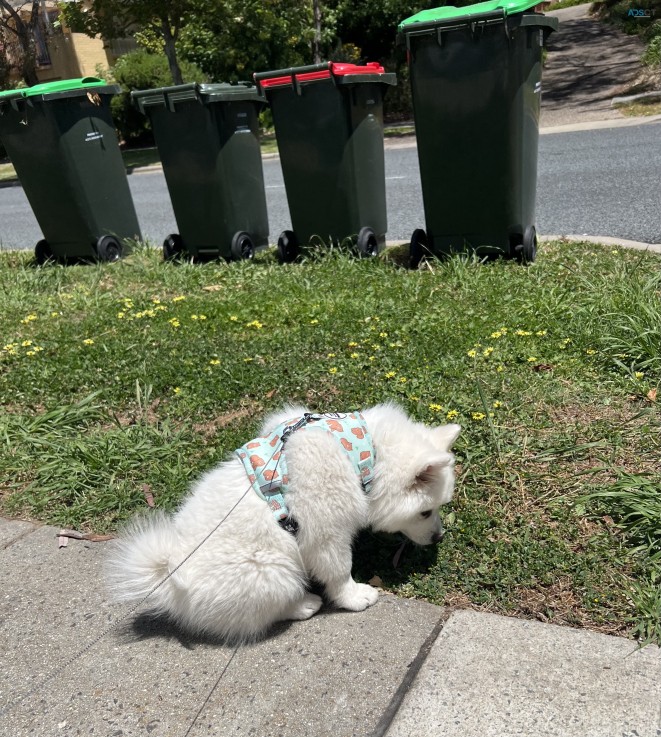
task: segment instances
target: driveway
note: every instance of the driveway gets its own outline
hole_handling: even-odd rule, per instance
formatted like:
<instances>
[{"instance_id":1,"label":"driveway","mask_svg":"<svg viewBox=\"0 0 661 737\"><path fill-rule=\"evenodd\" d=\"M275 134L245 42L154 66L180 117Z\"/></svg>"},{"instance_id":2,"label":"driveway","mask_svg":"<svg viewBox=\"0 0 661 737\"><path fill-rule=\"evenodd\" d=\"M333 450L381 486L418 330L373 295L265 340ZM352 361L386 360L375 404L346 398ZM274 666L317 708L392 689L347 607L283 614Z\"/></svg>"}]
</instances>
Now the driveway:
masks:
<instances>
[{"instance_id":1,"label":"driveway","mask_svg":"<svg viewBox=\"0 0 661 737\"><path fill-rule=\"evenodd\" d=\"M630 36L590 16L589 12L590 4L585 4L555 11L549 11L546 15L558 17L560 24L559 30L551 34L548 43L548 56L544 67L541 121L541 126L545 127L624 118L623 114L611 107L611 98L627 94L639 79L643 70L640 59L645 47L638 37Z\"/></svg>"}]
</instances>

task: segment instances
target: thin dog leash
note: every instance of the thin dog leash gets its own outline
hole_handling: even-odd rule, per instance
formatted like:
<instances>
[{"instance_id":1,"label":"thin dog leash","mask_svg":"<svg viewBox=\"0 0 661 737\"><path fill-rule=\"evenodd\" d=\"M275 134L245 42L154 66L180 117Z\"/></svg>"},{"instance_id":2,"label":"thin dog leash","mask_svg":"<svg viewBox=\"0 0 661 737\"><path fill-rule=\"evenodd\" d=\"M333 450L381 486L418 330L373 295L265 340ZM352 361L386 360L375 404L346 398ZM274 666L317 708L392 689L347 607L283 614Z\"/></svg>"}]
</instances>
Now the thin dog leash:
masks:
<instances>
[{"instance_id":1,"label":"thin dog leash","mask_svg":"<svg viewBox=\"0 0 661 737\"><path fill-rule=\"evenodd\" d=\"M231 508L225 515L211 530L183 559L136 604L131 607L121 618L114 622L83 648L72 656L64 663L56 667L32 688L22 695L8 703L0 709L0 716L4 716L18 706L26 699L41 689L63 671L68 668L85 655L103 639L131 616L185 564L212 536L228 518L253 488L251 483ZM191 724L185 736L186 737L196 722L239 648L238 645L234 651L216 683L208 695L202 707ZM271 456L270 461L282 447L282 439ZM276 462L276 469L279 462L279 458Z\"/></svg>"}]
</instances>

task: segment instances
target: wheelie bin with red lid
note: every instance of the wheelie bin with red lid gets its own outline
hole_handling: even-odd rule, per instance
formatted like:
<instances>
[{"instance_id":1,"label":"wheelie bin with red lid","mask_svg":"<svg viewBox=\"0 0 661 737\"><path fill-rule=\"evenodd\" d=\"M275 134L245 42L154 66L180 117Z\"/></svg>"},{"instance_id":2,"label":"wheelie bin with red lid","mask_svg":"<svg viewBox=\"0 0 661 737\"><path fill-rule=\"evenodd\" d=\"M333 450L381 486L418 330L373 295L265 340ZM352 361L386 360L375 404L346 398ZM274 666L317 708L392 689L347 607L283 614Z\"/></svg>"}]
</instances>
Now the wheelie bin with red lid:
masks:
<instances>
[{"instance_id":1,"label":"wheelie bin with red lid","mask_svg":"<svg viewBox=\"0 0 661 737\"><path fill-rule=\"evenodd\" d=\"M0 138L15 169L44 237L35 247L36 260L41 263L51 259L72 259L114 261L130 250L130 241L142 238L110 109L110 100L120 89L92 76L40 84L29 88L0 93Z\"/></svg>"},{"instance_id":2,"label":"wheelie bin with red lid","mask_svg":"<svg viewBox=\"0 0 661 737\"><path fill-rule=\"evenodd\" d=\"M406 44L409 67L426 228L414 230L411 240L411 265L415 267L425 253L439 255L471 250L484 255L510 257L531 263L536 254L535 206L543 46L548 35L559 25L557 20L532 11L540 0L491 0L464 7L446 6L420 12L399 24L398 39Z\"/></svg>"},{"instance_id":3,"label":"wheelie bin with red lid","mask_svg":"<svg viewBox=\"0 0 661 737\"><path fill-rule=\"evenodd\" d=\"M293 230L284 231L278 239L278 254L281 261L293 261L302 247L317 238L323 243L341 244L351 238L361 255L376 255L385 244L387 225L383 131L383 98L388 88L396 84L396 76L375 62L362 65L327 62L320 64L254 74L254 79L270 102Z\"/></svg>"}]
</instances>

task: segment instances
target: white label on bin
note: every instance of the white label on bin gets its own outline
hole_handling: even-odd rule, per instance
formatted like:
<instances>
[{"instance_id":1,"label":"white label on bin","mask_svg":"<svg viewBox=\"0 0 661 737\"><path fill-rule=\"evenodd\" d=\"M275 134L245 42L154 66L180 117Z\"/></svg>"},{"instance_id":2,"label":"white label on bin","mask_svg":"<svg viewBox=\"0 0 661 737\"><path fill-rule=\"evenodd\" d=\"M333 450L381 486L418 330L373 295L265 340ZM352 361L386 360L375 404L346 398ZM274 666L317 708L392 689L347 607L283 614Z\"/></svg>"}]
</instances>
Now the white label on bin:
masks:
<instances>
[{"instance_id":1,"label":"white label on bin","mask_svg":"<svg viewBox=\"0 0 661 737\"><path fill-rule=\"evenodd\" d=\"M534 92L534 94L541 93L542 86L541 81L535 83Z\"/></svg>"},{"instance_id":2,"label":"white label on bin","mask_svg":"<svg viewBox=\"0 0 661 737\"><path fill-rule=\"evenodd\" d=\"M101 132L97 131L87 132L85 139L85 142L87 142L99 140L103 138L103 134Z\"/></svg>"}]
</instances>

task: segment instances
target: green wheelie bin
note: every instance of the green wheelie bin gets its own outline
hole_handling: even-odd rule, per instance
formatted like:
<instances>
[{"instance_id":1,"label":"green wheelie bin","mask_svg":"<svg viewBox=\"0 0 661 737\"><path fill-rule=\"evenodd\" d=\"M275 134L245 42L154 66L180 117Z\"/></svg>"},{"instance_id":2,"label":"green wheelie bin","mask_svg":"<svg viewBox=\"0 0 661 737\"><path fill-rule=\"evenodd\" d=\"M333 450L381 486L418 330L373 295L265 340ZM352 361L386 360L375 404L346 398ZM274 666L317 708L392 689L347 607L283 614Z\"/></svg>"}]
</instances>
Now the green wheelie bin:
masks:
<instances>
[{"instance_id":1,"label":"green wheelie bin","mask_svg":"<svg viewBox=\"0 0 661 737\"><path fill-rule=\"evenodd\" d=\"M362 65L327 62L315 65L258 73L253 76L259 87L263 89L271 107L293 230L283 232L278 239L278 256L282 262L293 261L301 248L316 237L322 242L340 244L349 239L355 243L360 254L367 256L376 255L385 244L387 225L383 133L383 98L388 88L396 84L396 75L387 72L377 63Z\"/></svg>"},{"instance_id":2,"label":"green wheelie bin","mask_svg":"<svg viewBox=\"0 0 661 737\"><path fill-rule=\"evenodd\" d=\"M179 232L166 237L163 245L164 257L169 260L186 254L198 259L223 257L236 260L252 258L255 252L268 245L268 223L259 134L259 113L267 103L252 83L241 82L236 84L190 84L131 92L133 101L141 112L149 117L161 160Z\"/></svg>"},{"instance_id":3,"label":"green wheelie bin","mask_svg":"<svg viewBox=\"0 0 661 737\"><path fill-rule=\"evenodd\" d=\"M548 35L558 26L557 20L531 11L539 0L491 0L462 8L447 6L420 12L398 25L398 40L406 44L409 67L426 228L415 230L411 238L411 264L414 268L425 253L440 255L468 251L532 262L536 254L535 208L543 46Z\"/></svg>"},{"instance_id":4,"label":"green wheelie bin","mask_svg":"<svg viewBox=\"0 0 661 737\"><path fill-rule=\"evenodd\" d=\"M44 236L35 247L36 260L41 264L49 259L115 261L130 250L130 240L142 238L110 110L110 98L119 92L119 88L93 77L40 84L29 88L0 93L0 138L12 162Z\"/></svg>"}]
</instances>

